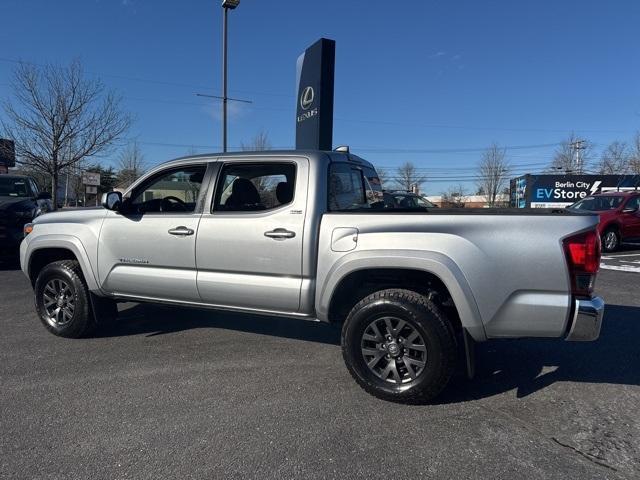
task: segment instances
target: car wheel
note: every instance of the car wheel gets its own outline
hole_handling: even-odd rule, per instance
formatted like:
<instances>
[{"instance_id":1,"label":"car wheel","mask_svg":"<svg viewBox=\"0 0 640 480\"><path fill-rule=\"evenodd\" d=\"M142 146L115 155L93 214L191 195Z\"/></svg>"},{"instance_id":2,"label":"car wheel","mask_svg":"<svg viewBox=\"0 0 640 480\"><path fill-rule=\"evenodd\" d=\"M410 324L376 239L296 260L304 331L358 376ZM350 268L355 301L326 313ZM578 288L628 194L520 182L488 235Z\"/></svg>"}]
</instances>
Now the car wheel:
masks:
<instances>
[{"instance_id":1,"label":"car wheel","mask_svg":"<svg viewBox=\"0 0 640 480\"><path fill-rule=\"evenodd\" d=\"M70 338L77 338L91 335L96 330L96 323L94 317L91 313L88 289L84 281L78 261L64 260L54 262L45 266L38 275L35 286L35 297L36 309L43 324L50 332L58 336Z\"/></svg>"},{"instance_id":2,"label":"car wheel","mask_svg":"<svg viewBox=\"0 0 640 480\"><path fill-rule=\"evenodd\" d=\"M381 399L410 403L422 403L433 399L444 389L454 371L458 352L456 339L451 325L439 309L424 296L409 290L389 289L371 294L354 306L343 325L342 334L342 349L344 360L349 371L358 384L369 393Z\"/></svg>"},{"instance_id":3,"label":"car wheel","mask_svg":"<svg viewBox=\"0 0 640 480\"><path fill-rule=\"evenodd\" d=\"M619 248L620 240L618 232L614 229L607 229L603 234L601 240L602 250L606 252L614 252Z\"/></svg>"}]
</instances>

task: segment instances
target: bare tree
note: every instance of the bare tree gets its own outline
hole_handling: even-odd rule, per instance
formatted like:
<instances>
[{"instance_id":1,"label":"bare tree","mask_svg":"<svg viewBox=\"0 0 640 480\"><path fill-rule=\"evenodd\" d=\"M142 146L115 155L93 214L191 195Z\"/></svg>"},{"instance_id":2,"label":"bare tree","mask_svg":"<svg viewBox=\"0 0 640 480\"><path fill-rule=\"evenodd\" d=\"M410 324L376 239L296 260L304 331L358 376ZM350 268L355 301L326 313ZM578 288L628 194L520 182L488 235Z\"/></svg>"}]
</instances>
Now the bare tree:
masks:
<instances>
[{"instance_id":1,"label":"bare tree","mask_svg":"<svg viewBox=\"0 0 640 480\"><path fill-rule=\"evenodd\" d=\"M506 150L494 143L484 152L478 166L479 172L477 184L478 190L482 189L485 193L486 200L489 207L495 207L498 196L507 184L511 167L506 157Z\"/></svg>"},{"instance_id":2,"label":"bare tree","mask_svg":"<svg viewBox=\"0 0 640 480\"><path fill-rule=\"evenodd\" d=\"M586 168L593 159L593 144L587 140L582 140L572 132L560 145L556 150L552 161L550 165L546 170L550 173L556 173L560 172L567 173L583 174L588 169Z\"/></svg>"},{"instance_id":3,"label":"bare tree","mask_svg":"<svg viewBox=\"0 0 640 480\"><path fill-rule=\"evenodd\" d=\"M378 177L382 186L384 187L385 183L389 181L389 175L387 170L383 168L380 168L376 167L375 169L378 175Z\"/></svg>"},{"instance_id":4,"label":"bare tree","mask_svg":"<svg viewBox=\"0 0 640 480\"><path fill-rule=\"evenodd\" d=\"M630 173L636 174L640 174L640 131L636 133L636 134L633 140L629 161L629 167Z\"/></svg>"},{"instance_id":5,"label":"bare tree","mask_svg":"<svg viewBox=\"0 0 640 480\"><path fill-rule=\"evenodd\" d=\"M603 174L624 174L628 173L630 169L631 153L628 146L625 142L614 141L602 152L600 160L597 167L598 173Z\"/></svg>"},{"instance_id":6,"label":"bare tree","mask_svg":"<svg viewBox=\"0 0 640 480\"><path fill-rule=\"evenodd\" d=\"M15 71L12 85L15 101L5 101L3 106L8 120L1 123L6 135L15 141L17 162L46 174L50 176L53 204L57 208L57 191L60 171L75 164L82 160L106 153L130 126L131 118L120 111L120 99L112 91L107 91L99 80L85 79L80 61L76 60L64 67L50 65L40 68L30 64L20 64Z\"/></svg>"},{"instance_id":7,"label":"bare tree","mask_svg":"<svg viewBox=\"0 0 640 480\"><path fill-rule=\"evenodd\" d=\"M118 159L118 178L117 182L119 186L128 186L143 174L146 169L146 161L137 141L133 141L127 145L125 149L121 153Z\"/></svg>"},{"instance_id":8,"label":"bare tree","mask_svg":"<svg viewBox=\"0 0 640 480\"><path fill-rule=\"evenodd\" d=\"M241 141L241 149L244 151L262 151L269 150L272 148L266 131L262 130L252 138L252 140L247 144Z\"/></svg>"},{"instance_id":9,"label":"bare tree","mask_svg":"<svg viewBox=\"0 0 640 480\"><path fill-rule=\"evenodd\" d=\"M427 181L427 176L420 174L414 164L410 162L406 162L397 169L395 180L402 190L411 191L415 187L419 189L423 183Z\"/></svg>"},{"instance_id":10,"label":"bare tree","mask_svg":"<svg viewBox=\"0 0 640 480\"><path fill-rule=\"evenodd\" d=\"M442 193L442 203L443 207L450 208L464 208L468 197L467 191L462 184L458 184L458 185L450 187L447 191Z\"/></svg>"}]
</instances>

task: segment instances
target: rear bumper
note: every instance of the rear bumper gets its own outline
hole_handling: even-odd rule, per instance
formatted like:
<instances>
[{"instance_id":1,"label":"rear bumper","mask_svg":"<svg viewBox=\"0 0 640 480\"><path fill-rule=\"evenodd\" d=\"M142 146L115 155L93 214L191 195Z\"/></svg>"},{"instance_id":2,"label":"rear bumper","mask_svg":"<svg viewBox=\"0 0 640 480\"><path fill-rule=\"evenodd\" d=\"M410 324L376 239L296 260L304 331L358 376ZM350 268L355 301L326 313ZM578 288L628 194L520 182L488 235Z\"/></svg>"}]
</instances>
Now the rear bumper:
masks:
<instances>
[{"instance_id":1,"label":"rear bumper","mask_svg":"<svg viewBox=\"0 0 640 480\"><path fill-rule=\"evenodd\" d=\"M591 299L575 299L575 305L573 319L569 332L566 338L567 341L594 341L599 337L605 306L603 299L599 297L595 297Z\"/></svg>"}]
</instances>

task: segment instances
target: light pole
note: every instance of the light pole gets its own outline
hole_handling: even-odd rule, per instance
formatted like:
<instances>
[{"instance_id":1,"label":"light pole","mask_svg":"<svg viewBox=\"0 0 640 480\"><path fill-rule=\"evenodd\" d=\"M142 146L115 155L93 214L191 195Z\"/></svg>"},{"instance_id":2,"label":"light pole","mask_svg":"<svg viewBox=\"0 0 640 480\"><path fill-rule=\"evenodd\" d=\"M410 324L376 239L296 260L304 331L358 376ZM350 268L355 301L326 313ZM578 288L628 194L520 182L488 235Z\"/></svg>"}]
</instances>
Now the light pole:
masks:
<instances>
[{"instance_id":1,"label":"light pole","mask_svg":"<svg viewBox=\"0 0 640 480\"><path fill-rule=\"evenodd\" d=\"M227 27L228 11L236 8L239 4L241 0L222 0L223 16L223 93L222 98L223 106L223 152L227 152L227 103L228 99L227 94Z\"/></svg>"}]
</instances>

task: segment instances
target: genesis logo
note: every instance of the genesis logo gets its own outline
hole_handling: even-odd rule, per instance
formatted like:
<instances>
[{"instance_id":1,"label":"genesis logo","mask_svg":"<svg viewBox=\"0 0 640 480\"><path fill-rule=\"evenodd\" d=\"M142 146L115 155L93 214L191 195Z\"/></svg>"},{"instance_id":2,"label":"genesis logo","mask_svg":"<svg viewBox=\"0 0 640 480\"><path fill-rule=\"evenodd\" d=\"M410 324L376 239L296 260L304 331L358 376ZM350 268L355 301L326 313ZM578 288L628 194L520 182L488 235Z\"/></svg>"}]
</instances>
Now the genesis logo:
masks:
<instances>
[{"instance_id":1,"label":"genesis logo","mask_svg":"<svg viewBox=\"0 0 640 480\"><path fill-rule=\"evenodd\" d=\"M314 98L314 90L310 85L304 88L300 97L300 105L303 110L309 109L313 102Z\"/></svg>"}]
</instances>

